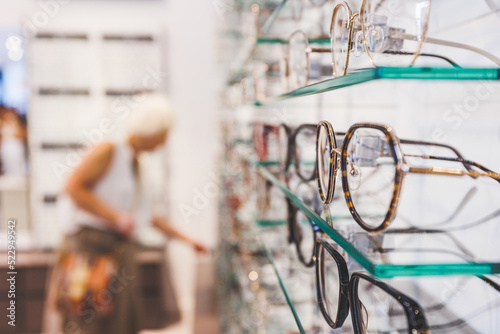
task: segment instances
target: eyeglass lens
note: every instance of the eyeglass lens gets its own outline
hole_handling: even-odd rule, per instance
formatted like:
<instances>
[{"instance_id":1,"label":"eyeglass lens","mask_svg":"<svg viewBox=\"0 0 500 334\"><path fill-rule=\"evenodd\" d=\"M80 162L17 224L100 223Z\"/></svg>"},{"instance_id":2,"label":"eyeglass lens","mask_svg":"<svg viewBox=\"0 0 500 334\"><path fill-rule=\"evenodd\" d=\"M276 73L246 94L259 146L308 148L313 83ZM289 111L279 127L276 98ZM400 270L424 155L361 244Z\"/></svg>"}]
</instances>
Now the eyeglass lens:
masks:
<instances>
[{"instance_id":1,"label":"eyeglass lens","mask_svg":"<svg viewBox=\"0 0 500 334\"><path fill-rule=\"evenodd\" d=\"M323 125L320 125L318 132L317 141L317 163L319 183L320 190L326 199L328 189L330 182L334 181L329 178L330 169L333 167L330 160L330 156L332 148L330 145L327 128ZM332 164L335 165L336 161Z\"/></svg>"},{"instance_id":2,"label":"eyeglass lens","mask_svg":"<svg viewBox=\"0 0 500 334\"><path fill-rule=\"evenodd\" d=\"M295 155L298 166L296 166L297 170L300 174L303 179L308 180L312 178L314 174L315 170L315 151L316 129L315 127L303 127L299 129L295 137Z\"/></svg>"},{"instance_id":3,"label":"eyeglass lens","mask_svg":"<svg viewBox=\"0 0 500 334\"><path fill-rule=\"evenodd\" d=\"M334 76L338 77L343 75L347 65L349 47L350 23L350 19L348 11L346 7L339 4L334 10L334 14L332 18L332 24L330 34L331 38L332 56L332 60Z\"/></svg>"},{"instance_id":4,"label":"eyeglass lens","mask_svg":"<svg viewBox=\"0 0 500 334\"><path fill-rule=\"evenodd\" d=\"M320 245L319 254L319 261L317 265L324 271L324 275L319 275L319 288L321 298L323 301L324 309L331 320L331 322L337 323L337 317L339 304L340 290L340 276L336 260Z\"/></svg>"},{"instance_id":5,"label":"eyeglass lens","mask_svg":"<svg viewBox=\"0 0 500 334\"><path fill-rule=\"evenodd\" d=\"M308 80L308 66L309 68L308 60L308 56L306 50L308 43L306 35L302 32L298 32L293 34L290 39L289 44L289 71L290 77L289 88L293 90L302 87L306 85Z\"/></svg>"},{"instance_id":6,"label":"eyeglass lens","mask_svg":"<svg viewBox=\"0 0 500 334\"><path fill-rule=\"evenodd\" d=\"M357 294L358 298L354 302L359 312L359 319L355 319L360 323L363 334L387 333L390 334L402 333L406 334L409 333L408 322L404 308L394 297L379 287L364 279L359 279Z\"/></svg>"},{"instance_id":7,"label":"eyeglass lens","mask_svg":"<svg viewBox=\"0 0 500 334\"><path fill-rule=\"evenodd\" d=\"M364 9L360 14L364 29L365 43L370 56L376 66L410 66L415 59L422 45L427 28L430 10L430 0L366 0ZM390 55L398 52L408 54L404 55L400 54L396 57Z\"/></svg>"},{"instance_id":8,"label":"eyeglass lens","mask_svg":"<svg viewBox=\"0 0 500 334\"><path fill-rule=\"evenodd\" d=\"M347 146L346 177L348 189L355 209L358 214L365 224L372 228L380 226L383 222L390 207L394 191L396 172L396 166L397 160L392 151L389 143L384 132L378 129L364 128L356 129Z\"/></svg>"}]
</instances>

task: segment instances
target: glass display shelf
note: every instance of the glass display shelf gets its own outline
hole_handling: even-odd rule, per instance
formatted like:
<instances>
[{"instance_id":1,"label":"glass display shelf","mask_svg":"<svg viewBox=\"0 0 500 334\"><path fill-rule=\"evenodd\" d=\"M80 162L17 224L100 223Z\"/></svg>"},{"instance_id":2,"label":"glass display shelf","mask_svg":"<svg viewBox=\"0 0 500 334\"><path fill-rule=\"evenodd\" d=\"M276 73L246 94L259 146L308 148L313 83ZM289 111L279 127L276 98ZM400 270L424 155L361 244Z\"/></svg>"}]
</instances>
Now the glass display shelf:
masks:
<instances>
[{"instance_id":1,"label":"glass display shelf","mask_svg":"<svg viewBox=\"0 0 500 334\"><path fill-rule=\"evenodd\" d=\"M440 236L455 244L454 248L439 247L442 240L438 238L438 233L413 234L409 233L404 236L407 243L422 241L422 247L427 242L433 242L438 247L412 249L408 248L392 247L384 248L387 254L394 253L394 257L380 256L381 253L373 252L374 248L362 247L363 243L370 242L374 239L381 238L392 238L396 241L399 236L392 235L390 230L380 234L370 234L363 232L356 234L357 240L334 228L328 224L326 220L322 218L305 204L290 190L269 171L261 167L256 169L260 175L277 187L310 219L325 233L340 246L343 250L366 270L373 275L380 278L388 278L400 276L431 276L496 274L500 273L500 262L497 258L486 260L477 260L468 255L467 251L461 251L466 247L451 235L443 233ZM351 227L358 227L353 220L348 222ZM467 231L465 237L469 235L471 231ZM405 257L399 257L404 253ZM490 242L497 244L494 240Z\"/></svg>"},{"instance_id":2,"label":"glass display shelf","mask_svg":"<svg viewBox=\"0 0 500 334\"><path fill-rule=\"evenodd\" d=\"M271 28L277 18L282 10L288 2L288 0L283 0L274 10L267 19L260 29L261 34L262 33L267 33Z\"/></svg>"},{"instance_id":3,"label":"glass display shelf","mask_svg":"<svg viewBox=\"0 0 500 334\"><path fill-rule=\"evenodd\" d=\"M259 37L256 42L257 45L266 44L288 44L288 39L279 38L267 37ZM308 41L311 44L330 44L330 39L328 38L309 38Z\"/></svg>"},{"instance_id":4,"label":"glass display shelf","mask_svg":"<svg viewBox=\"0 0 500 334\"><path fill-rule=\"evenodd\" d=\"M232 75L229 75L229 79L235 77L237 74L242 72L243 68L248 62L252 56L255 52L261 38L265 40L265 37L257 37L254 41L243 48L239 56L236 57L238 60L234 66L234 70L231 71ZM282 10L288 2L288 0L283 0L272 12L258 30L261 35L265 34L269 31L279 15ZM228 81L232 82L232 79Z\"/></svg>"},{"instance_id":5,"label":"glass display shelf","mask_svg":"<svg viewBox=\"0 0 500 334\"><path fill-rule=\"evenodd\" d=\"M277 161L257 161L253 164L257 167L269 167L278 166L279 164L279 162Z\"/></svg>"},{"instance_id":6,"label":"glass display shelf","mask_svg":"<svg viewBox=\"0 0 500 334\"><path fill-rule=\"evenodd\" d=\"M499 80L500 76L500 69L496 68L442 68L420 67L379 67L371 69L363 70L340 77L330 79L305 86L281 95L267 98L260 101L255 101L254 105L259 106L292 98L318 94L379 79L390 79L397 80L401 79L408 80Z\"/></svg>"},{"instance_id":7,"label":"glass display shelf","mask_svg":"<svg viewBox=\"0 0 500 334\"><path fill-rule=\"evenodd\" d=\"M284 220L273 220L259 219L255 221L257 226L264 227L270 227L281 226L286 225L287 222Z\"/></svg>"},{"instance_id":8,"label":"glass display shelf","mask_svg":"<svg viewBox=\"0 0 500 334\"><path fill-rule=\"evenodd\" d=\"M274 258L270 250L264 245L263 245L266 255L273 268L285 298L289 306L292 313L297 326L297 328L301 334L306 334L299 317L295 307L288 293L284 283L282 279L278 269L275 263Z\"/></svg>"}]
</instances>

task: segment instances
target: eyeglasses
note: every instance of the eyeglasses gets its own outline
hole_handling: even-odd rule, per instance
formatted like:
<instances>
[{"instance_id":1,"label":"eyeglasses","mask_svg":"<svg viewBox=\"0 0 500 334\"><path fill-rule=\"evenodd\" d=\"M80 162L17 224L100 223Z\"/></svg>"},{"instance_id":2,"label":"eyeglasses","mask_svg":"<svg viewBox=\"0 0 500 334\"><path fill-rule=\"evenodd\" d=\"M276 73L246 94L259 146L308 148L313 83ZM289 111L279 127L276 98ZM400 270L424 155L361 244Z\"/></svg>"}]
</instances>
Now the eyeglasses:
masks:
<instances>
[{"instance_id":1,"label":"eyeglasses","mask_svg":"<svg viewBox=\"0 0 500 334\"><path fill-rule=\"evenodd\" d=\"M444 57L431 54L422 54L421 50L424 43L460 48L480 54L500 66L500 58L484 50L469 45L432 38L426 36L430 14L431 0L399 0L395 1L377 0L363 0L359 13L352 13L350 6L344 1L340 1L335 7L332 15L330 31L334 76L340 76L346 74L348 69L350 53L354 50L358 56L365 50L373 66L412 66L420 55L441 58L458 67L455 63Z\"/></svg>"},{"instance_id":2,"label":"eyeglasses","mask_svg":"<svg viewBox=\"0 0 500 334\"><path fill-rule=\"evenodd\" d=\"M283 59L282 59L280 72L282 73L282 78L285 84L285 89L289 89L293 90L307 85L310 75L310 53L331 53L331 48L316 48L310 47L308 38L305 32L301 30L297 30L290 35L288 41Z\"/></svg>"},{"instance_id":3,"label":"eyeglasses","mask_svg":"<svg viewBox=\"0 0 500 334\"><path fill-rule=\"evenodd\" d=\"M445 311L448 309L450 302L446 301L435 303L433 298L430 304L422 304L425 312L429 321L429 330L445 330L446 334L457 330L463 326L468 324L473 319L486 313L499 308L500 304L498 299L492 303L490 303L463 316L448 319L444 314L438 311ZM392 248L386 248L382 247L382 243L371 235L362 234L358 234L362 239L364 244L368 241L369 246L374 252L383 254L390 253L409 253L416 254L429 253L429 255L444 254L454 256L464 261L471 261L467 250L459 246L459 251L454 251L438 249L400 248L402 247ZM455 285L456 291L461 291L465 284L464 280L477 278L497 292L500 292L500 285L491 279L482 275L475 275L471 277L465 277ZM443 319L448 321L443 323ZM433 323L435 319L437 324Z\"/></svg>"},{"instance_id":4,"label":"eyeglasses","mask_svg":"<svg viewBox=\"0 0 500 334\"><path fill-rule=\"evenodd\" d=\"M330 38L330 48L315 47L311 47L310 44L322 43L328 38L309 39L304 31L298 29L288 38L288 43L284 45L284 55L280 63L280 71L285 90L294 90L307 85L312 76L311 67L310 55L314 53L332 53L332 67L329 65L324 67L319 64L318 73L314 73L318 77L339 76L346 73L351 47L356 50L356 55L359 56L364 52L363 37L360 30L356 35L356 42L352 43L352 38L346 43L342 34L340 37L336 35ZM445 57L427 53L419 55L437 58L444 60L455 67L459 67L455 62ZM359 14L352 15L348 25L351 26ZM395 51L390 54L407 55L410 53L401 51L395 52ZM334 10L338 12L340 7L337 5ZM357 70L367 69L364 67ZM339 43L338 39L343 41ZM343 44L350 45L347 47Z\"/></svg>"},{"instance_id":5,"label":"eyeglasses","mask_svg":"<svg viewBox=\"0 0 500 334\"><path fill-rule=\"evenodd\" d=\"M287 199L288 224L289 238L289 243L294 243L298 257L301 263L308 267L314 266L314 258L316 247L316 240L322 232L319 227L298 208L293 203L291 200ZM300 183L296 191L298 197L309 207L319 214L322 212L322 204L316 190L308 183Z\"/></svg>"},{"instance_id":6,"label":"eyeglasses","mask_svg":"<svg viewBox=\"0 0 500 334\"><path fill-rule=\"evenodd\" d=\"M318 246L316 250L316 282L318 303L322 314L329 326L334 329L342 327L348 315L350 309L353 328L355 334L372 333L395 333L424 334L429 333L429 328L422 308L415 300L386 284L362 273L353 273L350 278L346 262L330 243L327 239L317 238Z\"/></svg>"},{"instance_id":7,"label":"eyeglasses","mask_svg":"<svg viewBox=\"0 0 500 334\"><path fill-rule=\"evenodd\" d=\"M376 233L384 231L395 218L404 177L408 174L428 174L453 176L488 177L500 182L500 175L475 162L463 158L457 150L450 146L434 143L398 139L392 128L386 125L370 123L358 123L351 126L347 133L337 133L344 136L342 148L338 149L336 145L336 135L331 124L325 120L318 124L317 132L316 161L318 188L323 203L327 205L333 200L336 176L340 166L344 196L351 214L357 223L366 231ZM451 150L457 157L444 157L428 155L412 155L403 153L399 144L435 146ZM466 170L437 167L417 167L411 166L406 162L406 158L411 158L455 162L464 166ZM370 197L366 194L376 196L378 200L368 203L362 200Z\"/></svg>"},{"instance_id":8,"label":"eyeglasses","mask_svg":"<svg viewBox=\"0 0 500 334\"><path fill-rule=\"evenodd\" d=\"M303 124L294 129L284 124L280 124L278 132L279 140L279 165L282 172L287 173L293 160L296 172L300 179L307 182L313 180L315 176L316 169L314 165L316 161L311 149L315 146L316 124Z\"/></svg>"}]
</instances>

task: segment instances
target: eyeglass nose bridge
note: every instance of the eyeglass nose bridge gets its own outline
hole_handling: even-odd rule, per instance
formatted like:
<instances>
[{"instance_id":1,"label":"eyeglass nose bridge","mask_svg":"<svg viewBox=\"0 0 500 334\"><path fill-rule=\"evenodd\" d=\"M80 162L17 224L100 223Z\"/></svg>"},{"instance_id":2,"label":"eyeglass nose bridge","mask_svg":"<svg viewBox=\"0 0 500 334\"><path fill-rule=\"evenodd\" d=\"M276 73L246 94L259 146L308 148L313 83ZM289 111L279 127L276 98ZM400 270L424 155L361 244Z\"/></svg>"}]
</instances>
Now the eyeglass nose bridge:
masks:
<instances>
[{"instance_id":1,"label":"eyeglass nose bridge","mask_svg":"<svg viewBox=\"0 0 500 334\"><path fill-rule=\"evenodd\" d=\"M337 148L332 148L331 151L331 153L336 153L339 158L342 154L341 150Z\"/></svg>"},{"instance_id":2,"label":"eyeglass nose bridge","mask_svg":"<svg viewBox=\"0 0 500 334\"><path fill-rule=\"evenodd\" d=\"M335 153L336 154L336 158L337 162L335 165L334 176L337 175L338 171L340 167L340 161L342 153L340 149L336 148L332 148L331 151L331 153ZM333 164L333 161L332 162Z\"/></svg>"}]
</instances>

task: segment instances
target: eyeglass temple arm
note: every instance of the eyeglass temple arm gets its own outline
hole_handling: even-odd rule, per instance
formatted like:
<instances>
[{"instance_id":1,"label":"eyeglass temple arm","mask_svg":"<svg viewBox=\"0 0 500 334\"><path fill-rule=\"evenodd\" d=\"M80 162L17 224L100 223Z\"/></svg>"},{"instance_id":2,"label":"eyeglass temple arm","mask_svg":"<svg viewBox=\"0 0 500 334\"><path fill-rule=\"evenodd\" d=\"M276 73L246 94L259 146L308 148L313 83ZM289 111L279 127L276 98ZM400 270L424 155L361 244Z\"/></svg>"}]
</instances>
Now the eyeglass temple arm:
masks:
<instances>
[{"instance_id":1,"label":"eyeglass temple arm","mask_svg":"<svg viewBox=\"0 0 500 334\"><path fill-rule=\"evenodd\" d=\"M465 161L465 160L459 151L453 147L448 145L439 143L422 141L409 140L403 139L399 140L401 144L413 145L426 146L432 146L444 148L451 150L457 157ZM471 171L472 170L471 166L464 162L463 163L464 167L469 171Z\"/></svg>"},{"instance_id":2,"label":"eyeglass temple arm","mask_svg":"<svg viewBox=\"0 0 500 334\"><path fill-rule=\"evenodd\" d=\"M460 68L462 67L450 59L446 57L434 54L424 53L422 53L418 55L420 56L427 57L431 57L441 59L447 62L452 66L455 68ZM384 54L403 55L413 55L413 53L400 51L390 51L388 50L383 52Z\"/></svg>"},{"instance_id":3,"label":"eyeglass temple arm","mask_svg":"<svg viewBox=\"0 0 500 334\"><path fill-rule=\"evenodd\" d=\"M318 53L331 53L331 49L329 48L316 48L308 47L306 50L306 52L311 53L311 52Z\"/></svg>"},{"instance_id":4,"label":"eyeglass temple arm","mask_svg":"<svg viewBox=\"0 0 500 334\"><path fill-rule=\"evenodd\" d=\"M434 38L430 37L426 37L424 41L426 43L440 45L450 47L458 48L474 52L483 56L487 58L496 64L496 65L500 66L500 58L491 53L479 48L466 44L449 41ZM396 34L407 40L419 41L417 36L405 33Z\"/></svg>"},{"instance_id":5,"label":"eyeglass temple arm","mask_svg":"<svg viewBox=\"0 0 500 334\"><path fill-rule=\"evenodd\" d=\"M500 174L492 171L479 164L472 161L461 159L463 158L453 158L432 156L420 155L405 155L403 156L410 157L415 157L424 159L428 159L446 161L465 163L469 165L472 165L483 171L484 173L476 172L478 171L472 170L465 171L458 169L453 169L438 167L409 167L409 173L424 174L446 175L455 176L469 176L475 179L481 176L489 177L495 180L500 183Z\"/></svg>"},{"instance_id":6,"label":"eyeglass temple arm","mask_svg":"<svg viewBox=\"0 0 500 334\"><path fill-rule=\"evenodd\" d=\"M405 144L425 145L443 147L451 150L459 157L455 158L442 157L425 155L413 155L403 154L407 157L416 157L426 159L441 160L446 161L459 162L463 164L467 170L467 171L437 167L428 168L424 167L409 167L408 173L425 174L445 175L456 176L470 176L475 179L481 176L491 177L498 182L500 182L500 174L496 173L477 163L463 158L457 150L450 146L442 144L404 140L400 140L400 143ZM334 152L341 157L341 150L337 148L332 148L331 152ZM470 168L471 165L485 172L486 173L480 173Z\"/></svg>"}]
</instances>

